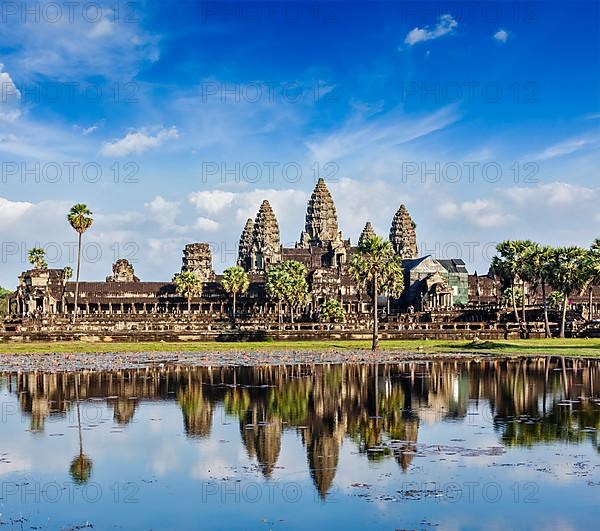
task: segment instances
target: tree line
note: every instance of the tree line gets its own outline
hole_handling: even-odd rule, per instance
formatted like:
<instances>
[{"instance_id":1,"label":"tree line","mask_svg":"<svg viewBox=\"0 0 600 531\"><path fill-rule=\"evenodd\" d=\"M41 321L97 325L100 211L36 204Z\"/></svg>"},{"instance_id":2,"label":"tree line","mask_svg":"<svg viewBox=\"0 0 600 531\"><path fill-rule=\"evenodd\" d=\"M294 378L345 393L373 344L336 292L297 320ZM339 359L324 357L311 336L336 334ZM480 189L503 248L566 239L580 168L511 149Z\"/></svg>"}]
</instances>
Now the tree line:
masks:
<instances>
[{"instance_id":1,"label":"tree line","mask_svg":"<svg viewBox=\"0 0 600 531\"><path fill-rule=\"evenodd\" d=\"M542 294L546 337L551 337L548 310L551 301L559 298L561 302L560 337L565 338L566 319L570 296L581 294L587 289L589 297L589 320L593 318L592 312L593 300L593 286L600 284L600 238L596 238L589 249L574 246L560 247L553 247L528 240L506 240L497 245L498 256L492 260L492 271L502 277L509 286L509 293L516 322L525 329L527 324L525 295L527 287L532 294L541 289ZM517 302L519 287L521 294L521 313L519 313Z\"/></svg>"}]
</instances>

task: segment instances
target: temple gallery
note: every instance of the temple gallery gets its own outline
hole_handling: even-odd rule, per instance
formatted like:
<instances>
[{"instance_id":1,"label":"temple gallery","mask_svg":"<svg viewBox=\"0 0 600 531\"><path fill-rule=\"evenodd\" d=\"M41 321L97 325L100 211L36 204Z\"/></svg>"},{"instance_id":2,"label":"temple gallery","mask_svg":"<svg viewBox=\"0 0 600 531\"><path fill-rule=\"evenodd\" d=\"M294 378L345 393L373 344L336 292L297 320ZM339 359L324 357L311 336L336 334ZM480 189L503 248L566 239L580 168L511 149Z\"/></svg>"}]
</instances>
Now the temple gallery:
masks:
<instances>
[{"instance_id":1,"label":"temple gallery","mask_svg":"<svg viewBox=\"0 0 600 531\"><path fill-rule=\"evenodd\" d=\"M345 238L339 228L335 204L324 180L319 178L308 202L304 228L294 246L286 247L281 244L279 223L276 214L267 200L262 202L254 219L247 219L239 241L237 264L248 274L249 288L238 296L236 313L239 318L275 320L277 306L265 290L265 278L270 268L287 261L295 261L304 265L307 271L308 297L297 313L298 321L316 321L322 304L329 299L339 301L348 322L370 316L373 308L373 297L368 285L358 283L349 271L349 265L361 242L376 233L368 220L356 244ZM491 318L481 308L498 308L506 288L505 281L491 271L485 275L469 274L463 259L439 259L432 256L418 256L416 225L405 205L400 205L391 221L388 238L396 255L401 259L404 279L403 291L393 296L382 291L377 302L384 318L407 314L453 312L464 320L483 321ZM178 290L175 282L144 282L136 276L132 264L121 258L112 266L112 274L101 282L80 282L77 304L80 316L174 314L190 314L216 322L230 319L232 296L221 285L222 276L214 273L210 246L206 243L190 243L184 247L180 273L192 273L202 282L202 289L188 301ZM74 313L75 307L75 284L62 269L34 268L19 275L18 288L9 301L10 315L23 318L34 315L57 316ZM573 308L585 303L586 297L572 299ZM479 308L479 314L473 315L473 308Z\"/></svg>"}]
</instances>

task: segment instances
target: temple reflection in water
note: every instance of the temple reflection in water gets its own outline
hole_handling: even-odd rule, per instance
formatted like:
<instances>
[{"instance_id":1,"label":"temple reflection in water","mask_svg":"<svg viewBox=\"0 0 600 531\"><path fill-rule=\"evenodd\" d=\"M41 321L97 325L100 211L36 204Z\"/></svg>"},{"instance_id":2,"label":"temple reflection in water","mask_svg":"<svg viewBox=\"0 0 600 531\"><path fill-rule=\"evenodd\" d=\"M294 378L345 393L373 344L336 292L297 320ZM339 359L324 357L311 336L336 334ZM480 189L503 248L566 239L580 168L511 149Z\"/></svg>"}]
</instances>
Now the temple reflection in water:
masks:
<instances>
[{"instance_id":1,"label":"temple reflection in water","mask_svg":"<svg viewBox=\"0 0 600 531\"><path fill-rule=\"evenodd\" d=\"M183 429L188 438L209 438L217 408L239 421L239 432L249 458L257 463L265 478L270 478L278 462L284 430L295 430L304 445L311 476L320 495L326 496L334 481L342 443L349 438L369 460L394 459L405 472L421 449L418 443L419 428L422 424L465 419L471 410L479 411L494 427L501 444L526 446L553 441L578 443L588 439L599 449L600 409L600 362L547 357L530 359L409 362L381 365L302 365L271 367L217 368L173 366L104 372L52 373L6 373L2 379L9 392L17 394L21 412L29 419L32 432L43 431L49 418L70 416L75 411L78 398L84 404L105 404L112 409L114 423L125 426L134 420L137 409L149 401L176 401L182 413ZM84 415L83 422L94 422Z\"/></svg>"}]
</instances>

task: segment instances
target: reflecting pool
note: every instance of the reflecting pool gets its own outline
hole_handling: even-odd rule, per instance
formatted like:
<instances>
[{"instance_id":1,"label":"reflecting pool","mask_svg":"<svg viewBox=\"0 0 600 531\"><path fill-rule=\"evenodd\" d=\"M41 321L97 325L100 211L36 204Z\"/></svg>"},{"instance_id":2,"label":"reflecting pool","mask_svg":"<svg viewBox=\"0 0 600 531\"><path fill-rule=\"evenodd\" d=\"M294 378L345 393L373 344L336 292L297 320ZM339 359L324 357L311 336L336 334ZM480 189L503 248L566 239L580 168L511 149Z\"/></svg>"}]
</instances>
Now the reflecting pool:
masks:
<instances>
[{"instance_id":1,"label":"reflecting pool","mask_svg":"<svg viewBox=\"0 0 600 531\"><path fill-rule=\"evenodd\" d=\"M544 358L413 361L390 364L304 365L222 368L168 365L128 370L63 372L12 372L0 374L2 417L0 437L0 529L318 529L322 528L425 529L597 529L600 498L600 361Z\"/></svg>"}]
</instances>

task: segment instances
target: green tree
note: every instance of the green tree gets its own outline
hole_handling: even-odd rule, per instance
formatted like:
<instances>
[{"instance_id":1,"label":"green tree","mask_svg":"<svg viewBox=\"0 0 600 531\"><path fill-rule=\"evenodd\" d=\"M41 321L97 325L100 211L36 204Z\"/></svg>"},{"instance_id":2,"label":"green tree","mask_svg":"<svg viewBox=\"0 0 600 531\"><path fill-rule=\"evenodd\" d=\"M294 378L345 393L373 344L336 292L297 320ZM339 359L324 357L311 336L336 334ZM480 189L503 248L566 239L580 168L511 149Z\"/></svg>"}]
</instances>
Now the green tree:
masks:
<instances>
[{"instance_id":1,"label":"green tree","mask_svg":"<svg viewBox=\"0 0 600 531\"><path fill-rule=\"evenodd\" d=\"M83 233L87 231L92 226L93 220L92 216L93 214L85 204L76 204L71 209L67 216L68 221L73 229L78 233L78 249L76 275L76 282L74 300L74 312L73 319L75 319L78 313L78 300L80 273L81 258L82 238Z\"/></svg>"},{"instance_id":2,"label":"green tree","mask_svg":"<svg viewBox=\"0 0 600 531\"><path fill-rule=\"evenodd\" d=\"M590 248L586 262L587 278L588 286L587 284L589 298L588 305L589 310L588 315L588 319L591 321L594 317L592 308L593 306L593 287L600 284L600 238L596 238L592 244L591 248Z\"/></svg>"},{"instance_id":3,"label":"green tree","mask_svg":"<svg viewBox=\"0 0 600 531\"><path fill-rule=\"evenodd\" d=\"M265 288L268 296L276 302L278 310L278 321L282 323L282 312L281 307L286 295L286 291L288 283L288 272L278 263L267 270L265 282Z\"/></svg>"},{"instance_id":4,"label":"green tree","mask_svg":"<svg viewBox=\"0 0 600 531\"><path fill-rule=\"evenodd\" d=\"M45 259L45 251L41 248L34 248L28 251L28 259L35 269L47 269L48 265Z\"/></svg>"},{"instance_id":5,"label":"green tree","mask_svg":"<svg viewBox=\"0 0 600 531\"><path fill-rule=\"evenodd\" d=\"M545 328L545 335L547 338L551 336L548 314L546 289L551 273L551 268L552 248L548 246L543 246L534 242L527 242L528 244L524 250L520 274L523 279L528 283L531 292L535 294L541 285L543 304ZM525 322L525 314L523 318Z\"/></svg>"},{"instance_id":6,"label":"green tree","mask_svg":"<svg viewBox=\"0 0 600 531\"><path fill-rule=\"evenodd\" d=\"M308 283L306 278L308 273L307 269L302 263L292 260L282 262L281 266L286 273L285 280L284 297L290 308L290 319L293 324L294 320L294 310L306 304L308 297Z\"/></svg>"},{"instance_id":7,"label":"green tree","mask_svg":"<svg viewBox=\"0 0 600 531\"><path fill-rule=\"evenodd\" d=\"M561 319L560 334L561 339L565 337L566 320L566 316L569 297L573 294L582 292L585 288L587 284L589 276L587 266L588 252L578 247L572 246L570 247L557 248L553 254L552 267L552 285L563 293L562 315Z\"/></svg>"},{"instance_id":8,"label":"green tree","mask_svg":"<svg viewBox=\"0 0 600 531\"><path fill-rule=\"evenodd\" d=\"M560 310L562 306L562 302L564 298L564 294L559 291L552 291L548 296L548 307L554 310Z\"/></svg>"},{"instance_id":9,"label":"green tree","mask_svg":"<svg viewBox=\"0 0 600 531\"><path fill-rule=\"evenodd\" d=\"M176 274L173 278L173 282L175 283L177 293L186 298L187 300L187 309L189 315L191 312L191 301L194 296L199 296L202 292L203 284L200 278L192 272L188 271Z\"/></svg>"},{"instance_id":10,"label":"green tree","mask_svg":"<svg viewBox=\"0 0 600 531\"><path fill-rule=\"evenodd\" d=\"M10 313L8 306L8 297L12 292L9 290L0 287L0 318Z\"/></svg>"},{"instance_id":11,"label":"green tree","mask_svg":"<svg viewBox=\"0 0 600 531\"><path fill-rule=\"evenodd\" d=\"M226 269L221 280L221 284L226 292L233 295L233 300L232 316L235 321L236 315L236 302L237 294L247 292L250 284L248 275L242 267L238 266L234 266Z\"/></svg>"},{"instance_id":12,"label":"green tree","mask_svg":"<svg viewBox=\"0 0 600 531\"><path fill-rule=\"evenodd\" d=\"M63 268L64 278L67 282L68 281L72 278L73 274L73 271L71 267L70 266L66 266Z\"/></svg>"},{"instance_id":13,"label":"green tree","mask_svg":"<svg viewBox=\"0 0 600 531\"><path fill-rule=\"evenodd\" d=\"M319 321L329 323L341 323L345 322L345 312L342 305L338 300L334 299L329 299L320 304L319 317Z\"/></svg>"},{"instance_id":14,"label":"green tree","mask_svg":"<svg viewBox=\"0 0 600 531\"><path fill-rule=\"evenodd\" d=\"M521 324L521 320L517 309L516 292L515 288L518 277L522 269L522 264L521 255L523 248L519 241L505 240L497 245L496 249L499 255L493 258L492 265L493 270L502 277L509 283L512 305L517 324Z\"/></svg>"},{"instance_id":15,"label":"green tree","mask_svg":"<svg viewBox=\"0 0 600 531\"><path fill-rule=\"evenodd\" d=\"M63 286L62 299L63 313L66 313L66 287L67 289L66 283L71 279L73 275L73 271L71 267L66 265L63 269L63 280L64 278Z\"/></svg>"},{"instance_id":16,"label":"green tree","mask_svg":"<svg viewBox=\"0 0 600 531\"><path fill-rule=\"evenodd\" d=\"M395 286L396 291L403 280L403 273L400 258L396 255L390 242L378 236L373 236L366 239L359 245L357 253L352 257L349 268L351 274L355 280L363 284L371 284L373 300L372 350L377 350L379 346L378 321L378 298L380 286Z\"/></svg>"},{"instance_id":17,"label":"green tree","mask_svg":"<svg viewBox=\"0 0 600 531\"><path fill-rule=\"evenodd\" d=\"M513 298L517 305L520 305L523 297L521 288L517 286L513 288L507 288L503 291L502 298L502 302L503 306L507 307L512 306Z\"/></svg>"}]
</instances>

